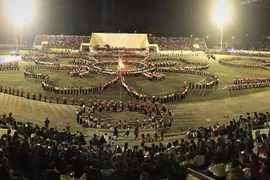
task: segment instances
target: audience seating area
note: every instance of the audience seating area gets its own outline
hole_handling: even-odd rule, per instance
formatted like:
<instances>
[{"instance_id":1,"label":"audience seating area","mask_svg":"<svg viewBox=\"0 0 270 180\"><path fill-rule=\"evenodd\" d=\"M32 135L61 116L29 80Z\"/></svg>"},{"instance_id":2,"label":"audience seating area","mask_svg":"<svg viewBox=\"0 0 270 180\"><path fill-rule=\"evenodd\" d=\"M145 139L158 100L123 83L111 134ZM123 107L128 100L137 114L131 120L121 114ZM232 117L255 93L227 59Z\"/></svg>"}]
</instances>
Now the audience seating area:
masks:
<instances>
[{"instance_id":1,"label":"audience seating area","mask_svg":"<svg viewBox=\"0 0 270 180\"><path fill-rule=\"evenodd\" d=\"M256 133L256 137L252 136L252 125L258 122L266 122L269 118L270 113L254 113L252 116L249 112L246 117L240 116L238 120L233 119L225 124L216 124L211 127L200 127L195 130L190 129L187 133L187 137L180 138L172 142L165 143L163 138L158 144L145 141L142 141L144 137L143 133L141 135L141 142L131 148L127 142L123 147L117 146L117 140L114 147L110 147L110 139L107 133L99 137L95 133L88 142L82 133L79 132L71 133L69 124L61 132L49 127L51 122L45 119L43 127L29 123L22 123L18 122L13 118L12 113L1 116L0 121L1 125L7 128L7 133L3 134L0 140L0 159L1 163L0 172L1 179L11 179L15 176L22 180L22 174L30 175L31 179L49 180L58 179L71 179L74 177L88 180L109 179L119 179L123 180L128 179L134 180L143 179L147 180L151 179L155 180L162 179L187 179L187 168L201 172L214 179L225 179L229 180L238 179L256 179L268 180L270 177L270 141L268 135ZM18 130L12 135L9 128ZM10 173L10 168L14 170Z\"/></svg>"},{"instance_id":2,"label":"audience seating area","mask_svg":"<svg viewBox=\"0 0 270 180\"><path fill-rule=\"evenodd\" d=\"M159 46L159 50L163 51L164 50L177 50L175 51L182 50L189 50L202 51L206 51L207 49L207 47L204 39L202 38L184 37L148 37L149 44L156 44Z\"/></svg>"},{"instance_id":3,"label":"audience seating area","mask_svg":"<svg viewBox=\"0 0 270 180\"><path fill-rule=\"evenodd\" d=\"M36 38L34 45L36 46L40 46L43 41L48 42L47 48L53 48L68 49L72 49L76 50L80 49L81 42L82 43L89 43L90 41L91 36L85 36L67 35L37 35Z\"/></svg>"},{"instance_id":4,"label":"audience seating area","mask_svg":"<svg viewBox=\"0 0 270 180\"><path fill-rule=\"evenodd\" d=\"M250 44L251 48L252 49L260 51L269 51L270 49L270 39L262 39L264 40L259 40L255 41Z\"/></svg>"},{"instance_id":5,"label":"audience seating area","mask_svg":"<svg viewBox=\"0 0 270 180\"><path fill-rule=\"evenodd\" d=\"M156 44L158 45L160 50L162 51L167 50L176 50L174 51L183 50L201 51L205 51L207 50L207 46L204 38L182 37L148 37L148 40L149 44ZM81 43L89 43L91 38L91 36L87 36L67 35L37 35L35 41L34 45L36 46L40 46L43 42L48 42L47 46L45 47L49 48L70 49L78 50L80 47ZM133 49L129 49L121 48L119 50L131 50ZM111 50L111 48L108 49ZM140 49L143 50L145 49Z\"/></svg>"}]
</instances>

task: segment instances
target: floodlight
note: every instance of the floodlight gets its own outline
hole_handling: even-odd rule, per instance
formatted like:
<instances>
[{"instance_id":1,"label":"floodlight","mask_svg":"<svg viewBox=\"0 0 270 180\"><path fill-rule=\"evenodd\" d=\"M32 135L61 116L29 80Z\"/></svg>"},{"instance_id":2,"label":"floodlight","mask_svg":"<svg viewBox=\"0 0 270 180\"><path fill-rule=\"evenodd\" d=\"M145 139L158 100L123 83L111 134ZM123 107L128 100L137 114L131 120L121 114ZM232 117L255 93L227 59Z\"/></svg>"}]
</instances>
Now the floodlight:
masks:
<instances>
[{"instance_id":1,"label":"floodlight","mask_svg":"<svg viewBox=\"0 0 270 180\"><path fill-rule=\"evenodd\" d=\"M222 52L223 47L222 49L223 39L223 28L224 24L227 20L229 17L230 11L229 7L227 3L227 0L218 0L218 4L217 2L216 7L214 13L214 17L218 25L220 26L221 30L221 37L220 48Z\"/></svg>"},{"instance_id":2,"label":"floodlight","mask_svg":"<svg viewBox=\"0 0 270 180\"><path fill-rule=\"evenodd\" d=\"M20 27L20 45L22 45L23 39L23 25L30 21L33 16L34 6L34 0L8 0L7 3L7 7L8 13L11 19L14 23Z\"/></svg>"},{"instance_id":3,"label":"floodlight","mask_svg":"<svg viewBox=\"0 0 270 180\"><path fill-rule=\"evenodd\" d=\"M7 9L10 17L17 25L21 26L28 22L33 16L33 9L34 4L33 0L8 0Z\"/></svg>"},{"instance_id":4,"label":"floodlight","mask_svg":"<svg viewBox=\"0 0 270 180\"><path fill-rule=\"evenodd\" d=\"M230 11L230 9L227 3L227 0L218 0L218 2L215 9L214 14L215 21L221 26L223 26L225 22L226 22L229 17Z\"/></svg>"}]
</instances>

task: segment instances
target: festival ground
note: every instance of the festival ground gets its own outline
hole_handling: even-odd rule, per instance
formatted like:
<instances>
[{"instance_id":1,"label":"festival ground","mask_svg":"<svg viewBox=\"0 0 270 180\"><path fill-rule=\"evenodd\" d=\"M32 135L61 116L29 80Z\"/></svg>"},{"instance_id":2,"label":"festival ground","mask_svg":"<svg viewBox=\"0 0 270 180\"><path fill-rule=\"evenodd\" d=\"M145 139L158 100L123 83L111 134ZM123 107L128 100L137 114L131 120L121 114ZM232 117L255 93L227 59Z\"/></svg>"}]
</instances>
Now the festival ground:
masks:
<instances>
[{"instance_id":1,"label":"festival ground","mask_svg":"<svg viewBox=\"0 0 270 180\"><path fill-rule=\"evenodd\" d=\"M229 68L225 66L221 66L218 61L210 60L210 71L215 71L223 82L216 88L210 90L198 90L194 89L189 92L187 97L181 101L175 102L170 104L175 114L173 125L170 133L176 133L174 136L168 137L167 140L171 140L179 138L189 128L196 128L200 126L211 126L216 123L224 123L234 118L237 119L241 115L245 116L247 112L264 112L268 111L269 88L263 88L263 90L254 89L231 92L229 92L226 84L234 80L226 77L227 73L234 73L234 77L243 76L244 72L252 71L253 70L245 69L239 72L237 68ZM46 117L48 117L51 121L51 127L56 127L60 130L64 128L69 121L73 131L78 130L83 132L90 136L94 133L102 134L106 131L102 131L95 129L86 129L77 124L76 120L75 113L79 106L77 105L67 105L29 100L25 98L0 93L1 102L0 107L2 111L1 114L12 112L17 121L28 121L37 124L43 125ZM134 112L126 112L104 112L102 113L96 112L96 116L108 121L113 120L127 120L131 118L140 117L144 116ZM135 142L133 132L131 132L130 137L125 139L120 136L119 143L122 143L126 141ZM149 133L154 134L155 130L141 130L141 133ZM270 72L261 70L262 76L265 76ZM224 70L221 72L217 72L215 68L216 67ZM220 93L210 93L210 91L216 91ZM224 118L224 115L229 115L229 118ZM259 75L255 73L254 75Z\"/></svg>"}]
</instances>

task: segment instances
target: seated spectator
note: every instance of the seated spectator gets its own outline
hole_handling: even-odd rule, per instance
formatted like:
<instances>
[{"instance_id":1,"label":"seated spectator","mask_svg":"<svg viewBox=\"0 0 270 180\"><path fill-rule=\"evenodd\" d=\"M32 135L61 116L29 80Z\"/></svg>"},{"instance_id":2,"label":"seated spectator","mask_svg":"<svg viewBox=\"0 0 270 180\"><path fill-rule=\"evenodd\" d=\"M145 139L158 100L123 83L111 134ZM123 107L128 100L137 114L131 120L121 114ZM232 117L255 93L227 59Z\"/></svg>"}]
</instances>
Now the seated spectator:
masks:
<instances>
[{"instance_id":1,"label":"seated spectator","mask_svg":"<svg viewBox=\"0 0 270 180\"><path fill-rule=\"evenodd\" d=\"M179 163L174 163L173 166L173 172L170 177L169 179L171 180L175 180L186 179L187 177L187 173L185 169L181 167Z\"/></svg>"},{"instance_id":2,"label":"seated spectator","mask_svg":"<svg viewBox=\"0 0 270 180\"><path fill-rule=\"evenodd\" d=\"M52 161L49 165L49 168L42 173L42 179L45 180L60 180L60 173L56 168L56 164L53 162Z\"/></svg>"},{"instance_id":3,"label":"seated spectator","mask_svg":"<svg viewBox=\"0 0 270 180\"><path fill-rule=\"evenodd\" d=\"M123 180L128 180L128 173L127 169L126 169L123 161L120 161L117 166L115 173L115 175L116 179Z\"/></svg>"},{"instance_id":4,"label":"seated spectator","mask_svg":"<svg viewBox=\"0 0 270 180\"><path fill-rule=\"evenodd\" d=\"M103 164L103 168L101 170L101 179L104 180L114 180L114 171L111 167L110 169L110 163L107 161L106 160Z\"/></svg>"},{"instance_id":5,"label":"seated spectator","mask_svg":"<svg viewBox=\"0 0 270 180\"><path fill-rule=\"evenodd\" d=\"M249 154L249 160L247 161L249 161L248 163L245 159L245 156L243 155L240 156L240 161L242 165L248 169L249 174L249 178L251 179L255 179L260 177L260 172L259 172L261 165L259 161L257 156L255 154L251 154L250 156Z\"/></svg>"},{"instance_id":6,"label":"seated spectator","mask_svg":"<svg viewBox=\"0 0 270 180\"><path fill-rule=\"evenodd\" d=\"M186 160L182 162L181 161L181 166L185 168L188 168L193 167L193 163L192 156L190 153L187 153L186 156Z\"/></svg>"},{"instance_id":7,"label":"seated spectator","mask_svg":"<svg viewBox=\"0 0 270 180\"><path fill-rule=\"evenodd\" d=\"M90 144L94 145L98 145L98 143L99 141L97 136L98 135L94 134L90 141Z\"/></svg>"},{"instance_id":8,"label":"seated spectator","mask_svg":"<svg viewBox=\"0 0 270 180\"><path fill-rule=\"evenodd\" d=\"M262 180L266 180L270 179L270 160L268 159L264 161L262 165L261 174L261 178Z\"/></svg>"},{"instance_id":9,"label":"seated spectator","mask_svg":"<svg viewBox=\"0 0 270 180\"><path fill-rule=\"evenodd\" d=\"M236 160L233 160L231 167L231 168L228 172L226 180L245 180L245 176L243 171L241 167L240 168L240 164L239 161L235 159Z\"/></svg>"},{"instance_id":10,"label":"seated spectator","mask_svg":"<svg viewBox=\"0 0 270 180\"><path fill-rule=\"evenodd\" d=\"M145 135L143 134L142 133L140 140L141 143L145 143L146 141Z\"/></svg>"},{"instance_id":11,"label":"seated spectator","mask_svg":"<svg viewBox=\"0 0 270 180\"><path fill-rule=\"evenodd\" d=\"M148 133L146 137L146 142L152 142L152 139L149 133Z\"/></svg>"},{"instance_id":12,"label":"seated spectator","mask_svg":"<svg viewBox=\"0 0 270 180\"><path fill-rule=\"evenodd\" d=\"M8 159L4 158L1 160L0 175L0 179L3 180L10 180L17 179L13 177L10 171L9 166Z\"/></svg>"},{"instance_id":13,"label":"seated spectator","mask_svg":"<svg viewBox=\"0 0 270 180\"><path fill-rule=\"evenodd\" d=\"M149 180L149 176L148 173L144 172L140 175L140 180Z\"/></svg>"},{"instance_id":14,"label":"seated spectator","mask_svg":"<svg viewBox=\"0 0 270 180\"><path fill-rule=\"evenodd\" d=\"M200 168L205 164L205 157L201 150L198 150L197 154L193 159L194 168L197 168L195 169Z\"/></svg>"},{"instance_id":15,"label":"seated spectator","mask_svg":"<svg viewBox=\"0 0 270 180\"><path fill-rule=\"evenodd\" d=\"M75 175L72 167L70 166L72 165L67 165L65 169L65 174L60 176L61 178L61 180L63 179L66 180L73 180Z\"/></svg>"},{"instance_id":16,"label":"seated spectator","mask_svg":"<svg viewBox=\"0 0 270 180\"><path fill-rule=\"evenodd\" d=\"M209 165L207 175L215 179L220 180L225 180L226 178L225 165L223 163L219 162L217 157L215 156L212 160L212 162L210 166Z\"/></svg>"},{"instance_id":17,"label":"seated spectator","mask_svg":"<svg viewBox=\"0 0 270 180\"><path fill-rule=\"evenodd\" d=\"M96 160L95 159L91 160L89 165L91 166L87 166L85 167L86 175L86 179L89 180L99 180L100 174L100 173L96 167Z\"/></svg>"},{"instance_id":18,"label":"seated spectator","mask_svg":"<svg viewBox=\"0 0 270 180\"><path fill-rule=\"evenodd\" d=\"M157 142L158 141L158 137L157 133L155 133L153 139L152 137L152 142Z\"/></svg>"},{"instance_id":19,"label":"seated spectator","mask_svg":"<svg viewBox=\"0 0 270 180\"><path fill-rule=\"evenodd\" d=\"M159 138L158 139L159 143L161 141L164 141L164 133L162 131L161 134Z\"/></svg>"}]
</instances>

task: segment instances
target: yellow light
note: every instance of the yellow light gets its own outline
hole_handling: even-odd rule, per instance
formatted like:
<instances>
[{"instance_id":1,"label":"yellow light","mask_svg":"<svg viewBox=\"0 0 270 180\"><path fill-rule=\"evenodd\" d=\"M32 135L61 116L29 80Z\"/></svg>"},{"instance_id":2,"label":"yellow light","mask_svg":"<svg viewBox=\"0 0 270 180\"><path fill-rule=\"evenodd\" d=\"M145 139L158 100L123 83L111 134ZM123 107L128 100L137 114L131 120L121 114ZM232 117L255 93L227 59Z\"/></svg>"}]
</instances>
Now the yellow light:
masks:
<instances>
[{"instance_id":1,"label":"yellow light","mask_svg":"<svg viewBox=\"0 0 270 180\"><path fill-rule=\"evenodd\" d=\"M119 58L118 61L118 69L122 70L122 68L123 70L125 66L124 65L121 58Z\"/></svg>"},{"instance_id":2,"label":"yellow light","mask_svg":"<svg viewBox=\"0 0 270 180\"><path fill-rule=\"evenodd\" d=\"M10 18L18 25L23 25L29 21L33 16L33 11L34 1L32 0L8 0L7 8Z\"/></svg>"},{"instance_id":3,"label":"yellow light","mask_svg":"<svg viewBox=\"0 0 270 180\"><path fill-rule=\"evenodd\" d=\"M230 11L229 7L227 3L227 0L218 0L218 2L215 9L214 13L214 17L217 23L221 26L223 26L225 22L226 22L229 17Z\"/></svg>"}]
</instances>

